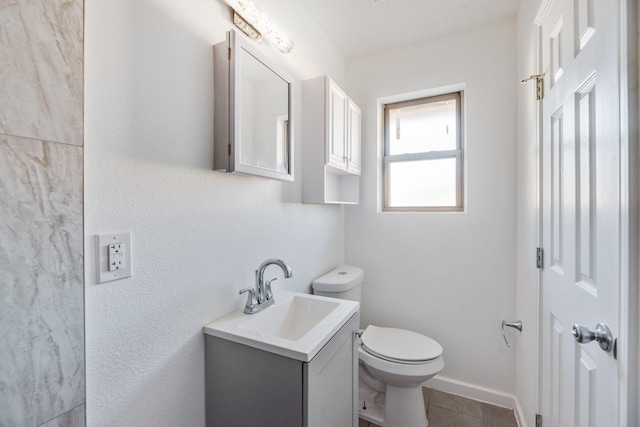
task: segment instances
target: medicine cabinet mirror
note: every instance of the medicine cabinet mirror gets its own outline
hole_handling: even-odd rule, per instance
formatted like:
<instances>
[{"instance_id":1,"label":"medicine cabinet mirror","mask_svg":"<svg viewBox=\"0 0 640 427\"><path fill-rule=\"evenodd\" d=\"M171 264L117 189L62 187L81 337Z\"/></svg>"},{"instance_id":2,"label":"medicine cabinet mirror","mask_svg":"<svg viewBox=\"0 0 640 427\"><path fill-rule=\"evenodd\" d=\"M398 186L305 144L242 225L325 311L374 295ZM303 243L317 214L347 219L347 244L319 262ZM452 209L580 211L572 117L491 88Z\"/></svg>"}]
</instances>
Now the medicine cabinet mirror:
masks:
<instances>
[{"instance_id":1,"label":"medicine cabinet mirror","mask_svg":"<svg viewBox=\"0 0 640 427\"><path fill-rule=\"evenodd\" d=\"M214 45L214 170L254 175L284 180L293 181L293 147L291 118L292 80L251 46L249 42L232 30L227 33L226 41Z\"/></svg>"}]
</instances>

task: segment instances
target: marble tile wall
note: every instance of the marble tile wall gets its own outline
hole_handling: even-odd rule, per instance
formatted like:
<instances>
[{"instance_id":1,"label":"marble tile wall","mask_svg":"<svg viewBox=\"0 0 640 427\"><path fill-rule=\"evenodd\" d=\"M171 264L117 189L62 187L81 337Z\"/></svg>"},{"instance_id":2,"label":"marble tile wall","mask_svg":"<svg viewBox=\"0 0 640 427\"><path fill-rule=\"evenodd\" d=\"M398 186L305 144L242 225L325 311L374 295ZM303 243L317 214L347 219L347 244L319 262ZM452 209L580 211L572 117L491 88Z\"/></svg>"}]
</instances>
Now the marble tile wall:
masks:
<instances>
[{"instance_id":1,"label":"marble tile wall","mask_svg":"<svg viewBox=\"0 0 640 427\"><path fill-rule=\"evenodd\" d=\"M40 426L41 427L85 427L85 405L83 404L67 412Z\"/></svg>"},{"instance_id":2,"label":"marble tile wall","mask_svg":"<svg viewBox=\"0 0 640 427\"><path fill-rule=\"evenodd\" d=\"M0 426L80 427L85 425L83 223L83 0L0 0L0 141Z\"/></svg>"},{"instance_id":3,"label":"marble tile wall","mask_svg":"<svg viewBox=\"0 0 640 427\"><path fill-rule=\"evenodd\" d=\"M82 145L83 117L83 0L0 0L0 57L3 61L0 70L0 133L78 145Z\"/></svg>"}]
</instances>

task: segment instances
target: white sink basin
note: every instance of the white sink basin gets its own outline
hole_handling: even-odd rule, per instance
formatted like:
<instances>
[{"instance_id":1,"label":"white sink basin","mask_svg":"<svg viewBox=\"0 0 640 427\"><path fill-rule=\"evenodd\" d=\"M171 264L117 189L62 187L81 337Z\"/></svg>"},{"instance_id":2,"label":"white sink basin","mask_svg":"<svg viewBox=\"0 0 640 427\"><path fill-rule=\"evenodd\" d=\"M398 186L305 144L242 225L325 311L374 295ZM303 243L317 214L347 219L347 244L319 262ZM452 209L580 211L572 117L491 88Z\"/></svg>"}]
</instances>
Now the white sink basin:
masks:
<instances>
[{"instance_id":1,"label":"white sink basin","mask_svg":"<svg viewBox=\"0 0 640 427\"><path fill-rule=\"evenodd\" d=\"M240 327L249 330L291 340L299 340L340 305L335 301L327 301L323 299L297 296L293 296L293 298L286 299L283 303L273 306L270 310L266 310L256 316L252 315L251 319L241 324Z\"/></svg>"},{"instance_id":2,"label":"white sink basin","mask_svg":"<svg viewBox=\"0 0 640 427\"><path fill-rule=\"evenodd\" d=\"M242 310L238 310L205 326L204 333L306 362L310 361L329 340L359 309L359 305L356 301L343 300L286 291L280 291L275 294L275 304L255 314L245 314Z\"/></svg>"}]
</instances>

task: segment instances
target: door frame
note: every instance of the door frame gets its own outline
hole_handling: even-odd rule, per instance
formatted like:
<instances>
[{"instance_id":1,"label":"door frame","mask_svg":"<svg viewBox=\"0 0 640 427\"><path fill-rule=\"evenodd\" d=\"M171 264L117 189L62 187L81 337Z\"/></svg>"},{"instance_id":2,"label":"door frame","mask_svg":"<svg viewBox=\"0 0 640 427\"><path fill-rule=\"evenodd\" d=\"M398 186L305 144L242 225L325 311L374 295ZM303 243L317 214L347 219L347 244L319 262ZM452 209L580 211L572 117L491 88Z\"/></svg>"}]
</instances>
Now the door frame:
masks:
<instances>
[{"instance_id":1,"label":"door frame","mask_svg":"<svg viewBox=\"0 0 640 427\"><path fill-rule=\"evenodd\" d=\"M640 240L640 174L638 170L640 164L639 131L640 111L639 104L640 92L639 71L640 61L640 33L635 33L640 19L640 11L636 0L613 0L618 3L619 15L619 72L620 86L619 90L620 126L620 182L621 186L620 251L620 277L618 327L619 332L617 354L619 382L619 402L618 413L621 427L632 427L640 421L640 392L638 382L640 378L640 364L638 360L640 353L640 292L639 288ZM542 196L542 169L543 165L542 148L542 102L536 101L535 116L534 157L536 177L536 205L534 233L538 248L542 246ZM538 287L537 305L538 367L538 401L536 405L540 413L542 405L543 382L542 373L543 348L542 325L542 270L536 270L536 282ZM541 24L554 0L542 0L533 24L534 39L534 66L536 74L542 74L541 41Z\"/></svg>"}]
</instances>

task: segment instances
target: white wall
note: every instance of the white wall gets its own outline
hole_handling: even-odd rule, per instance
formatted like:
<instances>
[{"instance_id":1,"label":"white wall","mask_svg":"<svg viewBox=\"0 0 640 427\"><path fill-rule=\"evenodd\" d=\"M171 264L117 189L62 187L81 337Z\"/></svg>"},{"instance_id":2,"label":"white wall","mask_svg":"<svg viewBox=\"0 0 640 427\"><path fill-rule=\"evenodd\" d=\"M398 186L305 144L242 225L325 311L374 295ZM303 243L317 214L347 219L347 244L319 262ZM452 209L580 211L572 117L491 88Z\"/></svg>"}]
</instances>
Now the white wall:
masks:
<instances>
[{"instance_id":1,"label":"white wall","mask_svg":"<svg viewBox=\"0 0 640 427\"><path fill-rule=\"evenodd\" d=\"M360 204L346 209L347 246L346 259L348 263L362 267L366 275L362 308L362 322L411 329L431 336L443 345L445 361L444 376L509 393L514 393L514 349L505 346L500 330L501 320L515 320L515 190L516 86L515 19L508 19L477 29L390 51L376 53L349 60L347 64L347 90L363 111L363 163ZM445 86L465 83L466 141L466 213L377 213L378 118L377 113L377 98Z\"/></svg>"},{"instance_id":2,"label":"white wall","mask_svg":"<svg viewBox=\"0 0 640 427\"><path fill-rule=\"evenodd\" d=\"M537 208L537 173L536 169L537 155L536 129L534 120L536 107L538 103L535 99L535 83L532 81L519 87L517 107L518 112L517 165L517 254L516 309L517 317L522 320L525 327L515 347L517 368L515 372L516 392L526 424L534 424L535 414L539 412L538 402L539 384L539 285L538 274L534 264L536 248L539 244L536 212ZM523 78L536 73L534 59L536 55L534 41L534 21L542 0L522 2L518 16L517 61L518 77Z\"/></svg>"},{"instance_id":3,"label":"white wall","mask_svg":"<svg viewBox=\"0 0 640 427\"><path fill-rule=\"evenodd\" d=\"M253 272L264 259L277 256L289 262L295 276L274 286L305 291L314 278L344 261L344 210L338 206L301 205L301 182L289 183L213 172L213 102L212 45L223 40L230 25L230 12L221 0L190 0L177 2L169 0L86 0L85 127L85 212L87 421L90 426L204 426L204 325L244 304L237 290L253 284ZM294 2L281 0L261 0L261 7L291 35L297 47L287 56L263 43L258 49L278 61L297 79L295 111L300 118L300 80L327 73L344 85L345 64L333 45L317 32L312 18ZM104 284L95 284L95 234L131 230L133 251L133 278ZM296 175L300 177L300 126L295 127Z\"/></svg>"}]
</instances>

